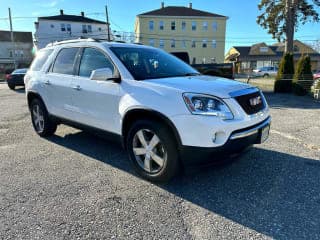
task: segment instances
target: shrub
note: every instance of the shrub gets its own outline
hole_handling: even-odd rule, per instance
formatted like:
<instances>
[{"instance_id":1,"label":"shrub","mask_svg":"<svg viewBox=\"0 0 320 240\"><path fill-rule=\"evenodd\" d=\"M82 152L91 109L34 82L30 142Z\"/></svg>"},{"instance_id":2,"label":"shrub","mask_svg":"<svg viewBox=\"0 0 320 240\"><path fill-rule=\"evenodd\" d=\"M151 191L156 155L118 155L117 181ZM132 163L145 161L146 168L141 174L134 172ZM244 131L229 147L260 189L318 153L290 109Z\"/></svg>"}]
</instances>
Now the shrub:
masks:
<instances>
[{"instance_id":1,"label":"shrub","mask_svg":"<svg viewBox=\"0 0 320 240\"><path fill-rule=\"evenodd\" d=\"M286 53L282 58L280 63L278 72L277 74L275 83L274 88L274 92L283 93L288 93L292 91L292 79L294 72L294 64L293 57L292 53Z\"/></svg>"},{"instance_id":2,"label":"shrub","mask_svg":"<svg viewBox=\"0 0 320 240\"><path fill-rule=\"evenodd\" d=\"M312 84L313 84L313 78L311 68L311 64L310 57L308 56L301 56L298 62L293 81L293 92L297 95L305 95L309 92L310 92Z\"/></svg>"}]
</instances>

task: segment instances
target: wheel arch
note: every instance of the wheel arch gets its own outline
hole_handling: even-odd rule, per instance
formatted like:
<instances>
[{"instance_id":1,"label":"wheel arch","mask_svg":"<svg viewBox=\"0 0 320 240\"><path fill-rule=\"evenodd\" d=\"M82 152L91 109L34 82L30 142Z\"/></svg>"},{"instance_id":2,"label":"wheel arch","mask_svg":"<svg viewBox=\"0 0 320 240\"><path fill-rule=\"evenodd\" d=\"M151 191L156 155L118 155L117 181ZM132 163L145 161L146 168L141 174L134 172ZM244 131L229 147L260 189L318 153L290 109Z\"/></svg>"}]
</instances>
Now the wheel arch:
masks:
<instances>
[{"instance_id":1,"label":"wheel arch","mask_svg":"<svg viewBox=\"0 0 320 240\"><path fill-rule=\"evenodd\" d=\"M155 120L165 124L173 133L176 141L179 147L182 145L181 139L177 129L171 120L163 114L157 111L149 109L134 109L127 111L123 118L122 124L122 128L123 144L125 147L125 142L131 125L136 121L140 119L142 119Z\"/></svg>"},{"instance_id":2,"label":"wheel arch","mask_svg":"<svg viewBox=\"0 0 320 240\"><path fill-rule=\"evenodd\" d=\"M27 100L29 109L30 109L32 100L36 98L42 101L45 106L46 107L45 103L39 93L33 91L29 91L27 94Z\"/></svg>"}]
</instances>

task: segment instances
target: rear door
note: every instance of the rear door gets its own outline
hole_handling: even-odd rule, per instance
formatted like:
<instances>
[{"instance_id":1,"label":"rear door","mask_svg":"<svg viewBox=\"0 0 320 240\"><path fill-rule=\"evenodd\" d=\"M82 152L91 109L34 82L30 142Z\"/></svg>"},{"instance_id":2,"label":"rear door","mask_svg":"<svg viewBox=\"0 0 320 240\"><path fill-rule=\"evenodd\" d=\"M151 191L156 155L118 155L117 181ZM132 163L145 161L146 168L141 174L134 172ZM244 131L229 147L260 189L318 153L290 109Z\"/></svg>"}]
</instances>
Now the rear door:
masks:
<instances>
[{"instance_id":1,"label":"rear door","mask_svg":"<svg viewBox=\"0 0 320 240\"><path fill-rule=\"evenodd\" d=\"M83 49L81 57L79 62L78 75L77 77L73 79L71 84L73 89L72 96L73 108L75 112L75 119L80 123L91 126L111 132L118 132L120 123L119 107L121 84L110 81L101 81L91 80L90 76L93 70L104 68L110 68L114 74L115 67L107 55L103 51L96 48L87 47Z\"/></svg>"},{"instance_id":2,"label":"rear door","mask_svg":"<svg viewBox=\"0 0 320 240\"><path fill-rule=\"evenodd\" d=\"M72 79L75 77L75 64L79 55L80 48L76 47L71 47L69 48L62 48L57 55L50 69L46 75L44 80L44 84L46 92L47 97L50 103L50 113L59 117L69 119L73 119L74 115L73 114L71 95L72 91L71 84Z\"/></svg>"}]
</instances>

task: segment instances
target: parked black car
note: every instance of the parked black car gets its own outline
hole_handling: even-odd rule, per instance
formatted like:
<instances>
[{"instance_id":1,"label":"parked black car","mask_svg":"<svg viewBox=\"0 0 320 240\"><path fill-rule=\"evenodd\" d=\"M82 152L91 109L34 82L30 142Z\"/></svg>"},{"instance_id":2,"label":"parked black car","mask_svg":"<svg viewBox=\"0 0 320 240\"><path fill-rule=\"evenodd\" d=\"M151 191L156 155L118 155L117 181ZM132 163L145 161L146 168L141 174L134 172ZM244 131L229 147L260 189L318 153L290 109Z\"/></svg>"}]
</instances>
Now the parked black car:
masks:
<instances>
[{"instance_id":1,"label":"parked black car","mask_svg":"<svg viewBox=\"0 0 320 240\"><path fill-rule=\"evenodd\" d=\"M9 88L13 90L14 90L16 86L24 86L24 77L28 69L24 68L25 69L18 69L14 70L11 74L7 74L6 76L6 80Z\"/></svg>"}]
</instances>

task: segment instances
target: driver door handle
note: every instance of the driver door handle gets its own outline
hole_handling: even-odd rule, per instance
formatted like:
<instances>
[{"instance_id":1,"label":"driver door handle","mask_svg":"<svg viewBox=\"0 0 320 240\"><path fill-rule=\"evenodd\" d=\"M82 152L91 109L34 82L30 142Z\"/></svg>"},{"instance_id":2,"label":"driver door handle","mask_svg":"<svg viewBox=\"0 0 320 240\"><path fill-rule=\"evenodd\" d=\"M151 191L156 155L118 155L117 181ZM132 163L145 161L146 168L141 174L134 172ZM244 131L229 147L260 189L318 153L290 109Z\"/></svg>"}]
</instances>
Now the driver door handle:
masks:
<instances>
[{"instance_id":1,"label":"driver door handle","mask_svg":"<svg viewBox=\"0 0 320 240\"><path fill-rule=\"evenodd\" d=\"M47 85L51 85L50 81L49 80L45 80L44 83Z\"/></svg>"}]
</instances>

